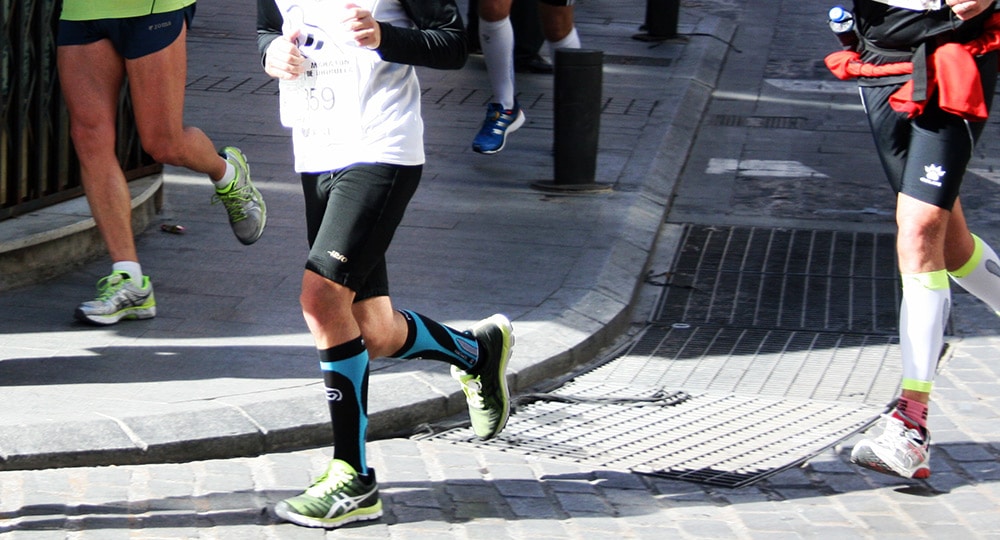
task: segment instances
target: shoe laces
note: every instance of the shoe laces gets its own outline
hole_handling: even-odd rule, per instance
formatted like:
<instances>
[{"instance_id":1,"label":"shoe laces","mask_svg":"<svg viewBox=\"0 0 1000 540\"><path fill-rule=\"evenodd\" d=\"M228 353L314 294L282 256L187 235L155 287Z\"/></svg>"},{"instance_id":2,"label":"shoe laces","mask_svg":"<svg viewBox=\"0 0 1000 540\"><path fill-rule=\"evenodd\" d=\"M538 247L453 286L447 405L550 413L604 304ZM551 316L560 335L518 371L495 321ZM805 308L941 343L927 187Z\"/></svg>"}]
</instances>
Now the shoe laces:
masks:
<instances>
[{"instance_id":1,"label":"shoe laces","mask_svg":"<svg viewBox=\"0 0 1000 540\"><path fill-rule=\"evenodd\" d=\"M499 107L488 110L487 116L488 120L497 124L504 123L510 124L517 115L516 108L514 109L505 110Z\"/></svg>"},{"instance_id":2,"label":"shoe laces","mask_svg":"<svg viewBox=\"0 0 1000 540\"><path fill-rule=\"evenodd\" d=\"M904 438L908 443L923 447L926 443L926 437L920 428L912 428L907 426L903 419L898 418L892 415L887 415L885 427L879 438L890 441L897 441Z\"/></svg>"},{"instance_id":3,"label":"shoe laces","mask_svg":"<svg viewBox=\"0 0 1000 540\"><path fill-rule=\"evenodd\" d=\"M125 286L126 280L121 273L115 273L113 274L102 278L98 281L97 286L98 294L97 299L101 301L107 301Z\"/></svg>"},{"instance_id":4,"label":"shoe laces","mask_svg":"<svg viewBox=\"0 0 1000 540\"><path fill-rule=\"evenodd\" d=\"M463 390L469 403L477 408L481 409L485 407L485 402L482 394L483 386L480 376L468 374L462 380Z\"/></svg>"},{"instance_id":5,"label":"shoe laces","mask_svg":"<svg viewBox=\"0 0 1000 540\"><path fill-rule=\"evenodd\" d=\"M249 184L239 185L236 179L227 192L221 193L217 192L213 197L212 204L222 202L226 210L231 222L241 221L247 217L245 210L244 203L252 201L252 194L250 190Z\"/></svg>"},{"instance_id":6,"label":"shoe laces","mask_svg":"<svg viewBox=\"0 0 1000 540\"><path fill-rule=\"evenodd\" d=\"M354 477L350 472L342 468L329 467L306 491L307 494L314 497L321 498L325 497L351 483Z\"/></svg>"}]
</instances>

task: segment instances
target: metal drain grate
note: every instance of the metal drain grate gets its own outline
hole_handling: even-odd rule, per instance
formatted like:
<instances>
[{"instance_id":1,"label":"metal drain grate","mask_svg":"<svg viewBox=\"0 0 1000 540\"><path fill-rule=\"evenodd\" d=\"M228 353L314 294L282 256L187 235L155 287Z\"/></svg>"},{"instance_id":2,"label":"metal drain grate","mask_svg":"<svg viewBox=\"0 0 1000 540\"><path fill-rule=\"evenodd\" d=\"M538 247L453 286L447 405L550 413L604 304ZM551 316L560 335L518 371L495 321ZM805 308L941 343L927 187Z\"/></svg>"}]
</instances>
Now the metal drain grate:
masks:
<instances>
[{"instance_id":1,"label":"metal drain grate","mask_svg":"<svg viewBox=\"0 0 1000 540\"><path fill-rule=\"evenodd\" d=\"M740 487L763 479L804 461L868 424L874 412L836 403L769 399L753 396L703 394L693 396L673 407L660 407L550 402L536 403L518 410L500 436L487 442L477 442L467 428L451 430L437 435L436 439L512 452L519 452L575 462L728 487ZM604 386L603 390L616 392L622 395L634 394L634 388Z\"/></svg>"},{"instance_id":2,"label":"metal drain grate","mask_svg":"<svg viewBox=\"0 0 1000 540\"><path fill-rule=\"evenodd\" d=\"M604 54L603 59L604 65L622 65L652 67L669 67L673 65L674 59L670 58L660 58Z\"/></svg>"},{"instance_id":3,"label":"metal drain grate","mask_svg":"<svg viewBox=\"0 0 1000 540\"><path fill-rule=\"evenodd\" d=\"M576 378L553 393L555 397L576 399L574 404L561 399L518 407L500 438L479 443L467 428L448 431L437 436L444 440L530 454L727 487L744 486L800 464L872 423L896 395L900 378L898 350L892 337L697 327L679 329L650 326L622 356ZM630 406L598 402L613 397L640 400L664 391L679 391L692 396L672 406L657 406L640 402Z\"/></svg>"},{"instance_id":4,"label":"metal drain grate","mask_svg":"<svg viewBox=\"0 0 1000 540\"><path fill-rule=\"evenodd\" d=\"M447 441L519 452L726 487L745 486L802 463L873 423L897 394L901 371L896 323L898 299L892 235L692 226L687 229L675 266L650 324L623 353L552 392L553 399L518 408L500 438L480 443L466 427L432 436ZM664 393L683 395L687 398L662 405L640 401ZM608 403L610 397L634 400L632 404Z\"/></svg>"},{"instance_id":5,"label":"metal drain grate","mask_svg":"<svg viewBox=\"0 0 1000 540\"><path fill-rule=\"evenodd\" d=\"M897 334L900 291L895 262L895 247L893 234L698 226L688 228L676 263L654 317L656 322L671 323L712 324L743 327L798 329L823 331Z\"/></svg>"},{"instance_id":6,"label":"metal drain grate","mask_svg":"<svg viewBox=\"0 0 1000 540\"><path fill-rule=\"evenodd\" d=\"M742 127L772 129L805 129L806 118L798 117L758 116L748 116L725 114L714 115L707 123L712 126L725 127Z\"/></svg>"}]
</instances>

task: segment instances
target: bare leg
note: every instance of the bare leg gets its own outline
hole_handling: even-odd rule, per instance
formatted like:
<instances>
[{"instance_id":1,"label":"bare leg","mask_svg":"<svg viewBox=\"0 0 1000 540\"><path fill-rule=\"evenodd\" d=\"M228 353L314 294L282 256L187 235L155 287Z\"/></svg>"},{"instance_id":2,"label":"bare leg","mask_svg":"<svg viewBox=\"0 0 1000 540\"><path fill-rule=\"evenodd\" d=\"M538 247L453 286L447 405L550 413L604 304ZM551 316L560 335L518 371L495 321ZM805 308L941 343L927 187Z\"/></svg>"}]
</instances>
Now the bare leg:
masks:
<instances>
[{"instance_id":1,"label":"bare leg","mask_svg":"<svg viewBox=\"0 0 1000 540\"><path fill-rule=\"evenodd\" d=\"M406 321L402 314L393 309L390 298L386 296L381 296L354 303L353 308L353 313L360 327L369 351L372 358L386 357L400 350L406 341L408 330Z\"/></svg>"},{"instance_id":2,"label":"bare leg","mask_svg":"<svg viewBox=\"0 0 1000 540\"><path fill-rule=\"evenodd\" d=\"M975 248L975 244L963 213L959 198L954 204L948 224L946 234L946 240L944 244L944 254L948 271L954 271L966 263L972 255Z\"/></svg>"},{"instance_id":3,"label":"bare leg","mask_svg":"<svg viewBox=\"0 0 1000 540\"><path fill-rule=\"evenodd\" d=\"M479 17L484 20L490 22L494 22L499 21L510 16L512 0L479 0L478 9Z\"/></svg>"},{"instance_id":4,"label":"bare leg","mask_svg":"<svg viewBox=\"0 0 1000 540\"><path fill-rule=\"evenodd\" d=\"M944 257L945 241L952 216L948 211L901 194L897 201L896 217L898 230L897 245L900 272L904 274L924 273L944 269L945 265Z\"/></svg>"},{"instance_id":5,"label":"bare leg","mask_svg":"<svg viewBox=\"0 0 1000 540\"><path fill-rule=\"evenodd\" d=\"M183 125L184 99L186 80L186 26L171 45L155 53L133 60L127 60L125 64L129 79L134 111L140 137L147 152L159 162L184 167L206 174L213 180L221 179L226 169L225 160L219 156L210 139L199 128Z\"/></svg>"},{"instance_id":6,"label":"bare leg","mask_svg":"<svg viewBox=\"0 0 1000 540\"><path fill-rule=\"evenodd\" d=\"M356 338L361 334L361 330L352 313L352 304L355 293L346 287L331 281L307 269L303 274L302 289L300 300L304 317L316 344L317 349L324 350L347 342Z\"/></svg>"},{"instance_id":7,"label":"bare leg","mask_svg":"<svg viewBox=\"0 0 1000 540\"><path fill-rule=\"evenodd\" d=\"M539 10L543 29L543 33L547 41L552 42L557 42L568 36L570 32L574 29L574 10L573 6L554 6L547 4L539 3Z\"/></svg>"},{"instance_id":8,"label":"bare leg","mask_svg":"<svg viewBox=\"0 0 1000 540\"><path fill-rule=\"evenodd\" d=\"M64 89L64 96L70 115L71 135L81 166L81 179L94 220L106 244L112 261L138 261L131 224L131 196L115 151L117 106L124 75L124 62L107 39L90 44L57 47L57 62L61 85Z\"/></svg>"},{"instance_id":9,"label":"bare leg","mask_svg":"<svg viewBox=\"0 0 1000 540\"><path fill-rule=\"evenodd\" d=\"M389 297L381 296L353 303L355 293L342 285L333 282L311 271L305 271L303 279L301 302L305 319L318 349L327 349L354 339L361 333L372 358L384 357L399 350L405 342L408 330L404 317L394 310Z\"/></svg>"}]
</instances>

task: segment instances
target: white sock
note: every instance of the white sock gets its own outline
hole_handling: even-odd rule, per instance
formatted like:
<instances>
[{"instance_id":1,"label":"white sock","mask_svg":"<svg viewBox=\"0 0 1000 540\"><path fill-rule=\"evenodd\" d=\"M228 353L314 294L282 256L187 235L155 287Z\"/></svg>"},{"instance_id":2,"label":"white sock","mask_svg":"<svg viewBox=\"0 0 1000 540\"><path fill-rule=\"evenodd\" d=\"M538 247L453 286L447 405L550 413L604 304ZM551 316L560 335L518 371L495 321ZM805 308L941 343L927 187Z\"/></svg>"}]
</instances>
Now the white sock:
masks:
<instances>
[{"instance_id":1,"label":"white sock","mask_svg":"<svg viewBox=\"0 0 1000 540\"><path fill-rule=\"evenodd\" d=\"M236 170L233 164L228 161L230 160L223 159L226 164L226 170L221 179L212 182L216 189L225 189L236 177Z\"/></svg>"},{"instance_id":2,"label":"white sock","mask_svg":"<svg viewBox=\"0 0 1000 540\"><path fill-rule=\"evenodd\" d=\"M576 49L581 48L581 41L575 26L568 35L555 42L546 41L548 48L550 58L555 59L555 51L560 48L571 48Z\"/></svg>"},{"instance_id":3,"label":"white sock","mask_svg":"<svg viewBox=\"0 0 1000 540\"><path fill-rule=\"evenodd\" d=\"M514 68L513 57L514 37L513 30L509 17L493 22L488 22L480 18L479 27L480 45L482 49L494 98L506 110L514 108Z\"/></svg>"},{"instance_id":4,"label":"white sock","mask_svg":"<svg viewBox=\"0 0 1000 540\"><path fill-rule=\"evenodd\" d=\"M132 279L141 285L143 275L142 273L141 266L138 262L132 261L121 261L113 263L112 271L119 271L127 273Z\"/></svg>"},{"instance_id":5,"label":"white sock","mask_svg":"<svg viewBox=\"0 0 1000 540\"><path fill-rule=\"evenodd\" d=\"M976 245L972 256L968 262L953 273L949 273L952 280L958 285L985 303L995 312L1000 315L1000 259L992 248L977 236L973 236Z\"/></svg>"},{"instance_id":6,"label":"white sock","mask_svg":"<svg viewBox=\"0 0 1000 540\"><path fill-rule=\"evenodd\" d=\"M951 296L946 270L934 272L902 275L903 291L900 319L900 341L903 364L904 387L908 381L917 381L928 384L933 381L937 365L944 343L944 327L949 315Z\"/></svg>"}]
</instances>

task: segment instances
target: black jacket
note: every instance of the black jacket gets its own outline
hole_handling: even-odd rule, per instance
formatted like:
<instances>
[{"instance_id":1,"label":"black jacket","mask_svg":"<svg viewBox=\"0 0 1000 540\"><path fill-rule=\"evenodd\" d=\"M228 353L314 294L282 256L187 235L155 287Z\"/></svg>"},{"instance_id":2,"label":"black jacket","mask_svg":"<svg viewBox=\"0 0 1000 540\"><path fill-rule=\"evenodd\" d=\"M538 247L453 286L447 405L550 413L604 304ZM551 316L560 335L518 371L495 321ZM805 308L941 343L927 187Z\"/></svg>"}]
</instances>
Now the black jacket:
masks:
<instances>
[{"instance_id":1,"label":"black jacket","mask_svg":"<svg viewBox=\"0 0 1000 540\"><path fill-rule=\"evenodd\" d=\"M463 67L468 57L467 43L464 25L457 5L454 0L398 0L417 28L402 28L380 22L381 42L377 52L384 61L440 69L459 69ZM257 41L262 60L270 43L281 34L283 18L274 0L257 0Z\"/></svg>"},{"instance_id":2,"label":"black jacket","mask_svg":"<svg viewBox=\"0 0 1000 540\"><path fill-rule=\"evenodd\" d=\"M871 0L854 0L854 13L860 34L865 38L867 44L877 49L909 51L921 44L937 40L951 42L964 42L974 38L981 34L984 21L992 15L995 7L988 8L984 13L970 21L960 21L948 6L932 11L917 11L894 7Z\"/></svg>"}]
</instances>

